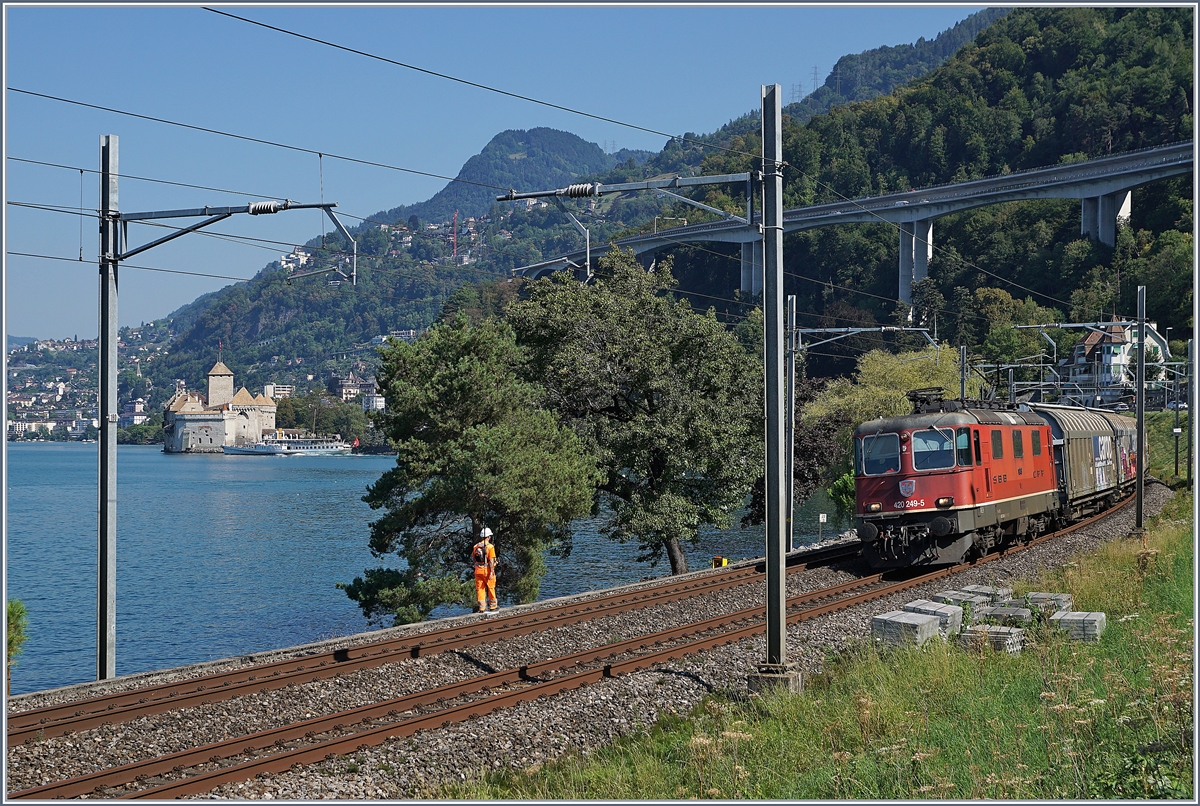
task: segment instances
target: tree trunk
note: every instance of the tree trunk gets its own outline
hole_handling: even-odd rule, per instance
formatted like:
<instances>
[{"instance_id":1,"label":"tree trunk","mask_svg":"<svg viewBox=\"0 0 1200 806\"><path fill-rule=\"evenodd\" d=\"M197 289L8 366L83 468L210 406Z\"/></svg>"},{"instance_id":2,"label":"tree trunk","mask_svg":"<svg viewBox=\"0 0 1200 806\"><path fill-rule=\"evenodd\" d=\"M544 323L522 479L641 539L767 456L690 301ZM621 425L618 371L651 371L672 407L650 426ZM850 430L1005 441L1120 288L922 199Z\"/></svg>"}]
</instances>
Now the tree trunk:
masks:
<instances>
[{"instance_id":1,"label":"tree trunk","mask_svg":"<svg viewBox=\"0 0 1200 806\"><path fill-rule=\"evenodd\" d=\"M687 560L678 538L671 537L665 541L665 545L668 557L670 561L672 575L687 574L688 570Z\"/></svg>"}]
</instances>

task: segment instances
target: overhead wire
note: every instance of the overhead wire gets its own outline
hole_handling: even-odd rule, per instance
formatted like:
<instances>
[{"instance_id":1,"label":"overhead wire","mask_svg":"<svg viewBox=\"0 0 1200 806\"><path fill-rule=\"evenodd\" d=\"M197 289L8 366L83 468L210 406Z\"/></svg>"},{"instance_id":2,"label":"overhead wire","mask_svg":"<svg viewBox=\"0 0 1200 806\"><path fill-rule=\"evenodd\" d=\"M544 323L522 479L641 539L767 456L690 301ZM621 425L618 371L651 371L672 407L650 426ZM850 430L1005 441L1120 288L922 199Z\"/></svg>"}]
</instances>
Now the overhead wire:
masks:
<instances>
[{"instance_id":1,"label":"overhead wire","mask_svg":"<svg viewBox=\"0 0 1200 806\"><path fill-rule=\"evenodd\" d=\"M147 177L121 175L123 179L135 179L148 182L165 184L259 198L286 200L283 196L235 191ZM76 171L84 171L98 174L103 172L97 170L43 161L20 158L11 156L7 159L21 162ZM273 243L283 246L301 246L306 249L320 250L331 252L328 248L295 244L291 242L270 241L266 239L256 239L251 236L225 236L231 238L243 238ZM339 211L338 216L369 223L388 226L395 226L390 223ZM503 247L488 246L490 252L507 256L512 251ZM415 236L424 239L437 237L418 230L411 233ZM474 271L490 275L495 273L480 269L463 269L469 271ZM47 209L52 208L73 209L57 205L45 205ZM343 250L331 251L351 256L351 252ZM213 237L214 233L196 231L200 234ZM171 226L158 223L157 226ZM323 180L322 182L322 200L323 198ZM371 256L381 260L380 256ZM145 220L137 222L146 224Z\"/></svg>"},{"instance_id":2,"label":"overhead wire","mask_svg":"<svg viewBox=\"0 0 1200 806\"><path fill-rule=\"evenodd\" d=\"M139 265L122 262L120 268L184 275L209 278L223 279L248 282L258 280L264 280L268 278L248 278L171 269ZM61 261L79 264L77 258L7 250L6 255Z\"/></svg>"},{"instance_id":3,"label":"overhead wire","mask_svg":"<svg viewBox=\"0 0 1200 806\"><path fill-rule=\"evenodd\" d=\"M137 268L146 270L243 281L247 282L267 280L287 279L272 275L261 277L241 277L147 267L121 262L121 267ZM81 214L68 207L57 208L53 206L14 201L6 202L11 205L67 214L73 214L96 218L98 214L85 212ZM196 231L198 234L228 240L248 246L264 249L275 252L272 248L243 241L249 236L236 236L219 233ZM436 264L415 264L414 268L430 267L454 271L468 271L483 272L493 276L501 276L484 270L469 269L465 267L443 266ZM51 259L65 259L59 257L11 251L7 254L22 256L41 257ZM178 230L183 228L161 223L139 222L154 226ZM402 276L411 276L401 274L396 270L387 270L372 268L371 271L384 271ZM337 252L341 250L325 250ZM350 252L340 252L346 255ZM272 243L285 243L283 242L268 242Z\"/></svg>"},{"instance_id":4,"label":"overhead wire","mask_svg":"<svg viewBox=\"0 0 1200 806\"><path fill-rule=\"evenodd\" d=\"M737 155L754 157L761 156L653 129L508 91L402 62L343 45L216 9L202 6L204 10L280 33L435 77L577 115L699 146Z\"/></svg>"},{"instance_id":5,"label":"overhead wire","mask_svg":"<svg viewBox=\"0 0 1200 806\"><path fill-rule=\"evenodd\" d=\"M259 244L270 244L287 247L292 243L256 237L197 231L201 235L275 252L271 246L263 246ZM899 300L841 285L785 271L784 275L894 303ZM410 268L430 268L454 271L466 271L485 275L489 278L500 278L502 274L482 269L471 269L467 267L447 267L439 264L421 263L413 263ZM15 201L8 201L13 205L70 214L78 212L93 217L98 217L96 213L84 213L73 208L63 206L45 205ZM739 305L750 306L755 304L747 301L679 289L671 289L677 293L687 296L698 296ZM666 238L669 242L728 259L735 259L733 256L685 242ZM379 266L369 267L370 271L411 278L415 275L406 274L398 268ZM858 321L853 319L808 311L797 311L798 314L821 319L830 319L851 322ZM209 276L217 278L250 281L263 278L240 278L223 275L207 275L202 273L190 272L194 276ZM334 255L350 256L352 252L320 246L319 250ZM137 222L156 227L179 230L184 228L158 222L143 221ZM343 215L366 222L379 223L371 219L347 214ZM984 321L990 321L985 317L975 314L966 314L967 316ZM960 313L947 309L934 309L943 312L955 315ZM405 299L381 294L383 298L405 301ZM744 318L744 316L722 312L717 312L722 315ZM384 257L370 258L385 261L390 259ZM419 237L429 237L424 233L416 232ZM146 269L157 271L170 271L163 269ZM55 165L53 167L72 167ZM245 194L258 196L262 194ZM304 247L310 249L317 249L314 247ZM698 308L694 308L698 312L702 311Z\"/></svg>"},{"instance_id":6,"label":"overhead wire","mask_svg":"<svg viewBox=\"0 0 1200 806\"><path fill-rule=\"evenodd\" d=\"M392 165L322 152L267 140L115 109L17 88L9 87L11 91L153 121L317 155L323 154L346 161L490 188L496 190L508 190L501 187ZM296 33L228 13L206 8L215 13L358 54L370 58L378 59L457 82L468 84L532 102L551 104L420 68ZM853 204L856 208L899 232L901 225L887 220L873 210L846 196L828 184L783 160L780 165L789 167L818 186L827 190L840 200ZM1034 295L1070 307L1072 303L1028 287L960 258L965 266ZM697 145L756 158L761 156L691 140ZM634 128L640 127L564 107L556 108ZM914 235L914 241L934 250L945 252L944 248ZM643 129L664 136L675 137L666 133Z\"/></svg>"},{"instance_id":7,"label":"overhead wire","mask_svg":"<svg viewBox=\"0 0 1200 806\"><path fill-rule=\"evenodd\" d=\"M548 102L437 72L301 33L209 7L201 7L208 11L253 25L368 58L495 93L625 127L675 139L716 150L754 158L763 156L682 137ZM828 184L785 161L780 164L790 167L804 177L830 192L843 201L852 203L856 207L900 232L900 224L885 220L882 216L847 197ZM964 260L970 268L1027 292L1070 307L1073 303L1033 289ZM921 243L932 249L945 252L943 248L914 235L914 241Z\"/></svg>"},{"instance_id":8,"label":"overhead wire","mask_svg":"<svg viewBox=\"0 0 1200 806\"><path fill-rule=\"evenodd\" d=\"M285 197L231 190L211 187L161 179L125 174L121 174L119 179L142 181L169 185L249 197L285 201ZM99 170L67 165L56 163L11 156L7 156L7 160L30 164L67 169L67 170L98 174L104 173Z\"/></svg>"},{"instance_id":9,"label":"overhead wire","mask_svg":"<svg viewBox=\"0 0 1200 806\"><path fill-rule=\"evenodd\" d=\"M880 295L847 286L843 286L832 282L810 277L792 272L784 271L783 275L793 277L811 282L893 303L902 302L899 298L893 298ZM659 231L658 236L671 243L731 260L739 260L737 256L729 255L688 242L676 240L665 236ZM944 308L930 309L940 313L948 313L954 315L964 315L971 318L990 323L990 319L979 314L965 313ZM844 321L859 321L844 317L832 316L822 313L797 311L798 314L828 318ZM752 267L760 270L764 267L759 263L751 263ZM610 241L609 246L614 245L614 241Z\"/></svg>"},{"instance_id":10,"label":"overhead wire","mask_svg":"<svg viewBox=\"0 0 1200 806\"><path fill-rule=\"evenodd\" d=\"M396 166L334 154L218 130L101 106L17 88L9 87L10 91L152 121L307 153L339 159L350 162L420 175L497 190L507 190L507 188ZM793 166L788 166L819 186L825 188L842 200L851 203L856 207L899 232L899 224L888 221L877 213L848 198L829 185ZM1070 307L1072 303L1035 290L982 268L959 257L964 265L1027 292ZM934 250L945 251L942 247L914 236L915 242L924 244Z\"/></svg>"},{"instance_id":11,"label":"overhead wire","mask_svg":"<svg viewBox=\"0 0 1200 806\"><path fill-rule=\"evenodd\" d=\"M284 247L293 246L292 242L279 241L251 236L195 230L194 234L231 242L276 253L278 249L261 244L271 244ZM78 211L72 207L9 200L5 203L15 206L84 217L98 218L98 213L90 211ZM445 266L434 263L411 263L413 268L429 267L452 271L459 271L481 274L491 277L502 277L502 274L484 269L476 269L465 266ZM323 252L330 255L350 257L353 253L348 250L325 247L302 247L309 250ZM179 231L186 228L155 221L136 221L136 223L154 227ZM398 273L396 269L381 267L366 267L373 272ZM402 258L391 258L384 256L365 256L371 260L405 260Z\"/></svg>"},{"instance_id":12,"label":"overhead wire","mask_svg":"<svg viewBox=\"0 0 1200 806\"><path fill-rule=\"evenodd\" d=\"M13 87L7 87L8 91L131 117L183 128L314 155L322 154L338 160L454 182L503 191L510 189L502 187L379 162L351 157L268 140L224 131L216 129L122 110Z\"/></svg>"},{"instance_id":13,"label":"overhead wire","mask_svg":"<svg viewBox=\"0 0 1200 806\"><path fill-rule=\"evenodd\" d=\"M241 135L231 134L201 127L197 127L157 118L147 118L160 122L208 131L242 139L246 139L286 148L290 148L316 154L321 161L325 152L314 151L293 146L289 146L255 138L248 138ZM1023 290L1069 306L1072 303L1033 290L977 266L969 261L961 260L967 267L1001 280ZM833 287L850 292L864 295L891 302L903 302L903 300L878 295L845 286L841 286L828 281L823 281L790 272L785 272L787 275ZM254 194L237 191L231 191L163 180L153 179L142 177L128 177L149 181L210 190L217 192L225 192L261 198L272 198L277 199L282 197L261 194ZM827 184L813 178L807 174L792 166L796 170L819 185L827 189L844 200L853 203L857 207L879 219L883 223L888 225L895 229L899 230L899 225L887 221L873 211L867 209L844 196ZM120 114L126 114L138 117L148 117L132 113L124 112L97 106L27 91L14 88L9 88L15 91L70 103L102 109ZM205 233L200 234L236 241L243 237L247 240L256 240L273 243L284 246L292 245L289 243L253 238L249 236L232 236L213 233ZM732 256L694 245L690 243L666 238L669 242L706 252L726 258L732 259ZM72 166L65 166L60 164L19 158L8 157L17 161L83 171L89 170ZM365 218L348 214L342 214L351 218L355 218L364 222L381 223L369 218ZM961 317L961 312L944 309L935 309L939 312L949 313ZM399 168L376 163L366 163L391 168L396 170L411 171L412 169ZM941 248L921 239L914 239L920 243L924 243L932 248ZM973 318L985 320L986 318L975 314L966 314ZM357 160L330 155L337 158L360 162L367 161ZM495 273L482 270L474 270L479 272L494 275ZM459 181L459 180L438 176L437 178L447 179L451 181ZM504 189L497 186L483 185L495 189ZM468 182L468 184L480 185L481 183ZM322 172L322 197L323 195L323 170ZM426 234L417 232L417 235L423 236ZM168 225L156 224L156 226L170 226ZM736 300L726 300L733 302L740 302ZM432 174L424 175L437 176Z\"/></svg>"}]
</instances>

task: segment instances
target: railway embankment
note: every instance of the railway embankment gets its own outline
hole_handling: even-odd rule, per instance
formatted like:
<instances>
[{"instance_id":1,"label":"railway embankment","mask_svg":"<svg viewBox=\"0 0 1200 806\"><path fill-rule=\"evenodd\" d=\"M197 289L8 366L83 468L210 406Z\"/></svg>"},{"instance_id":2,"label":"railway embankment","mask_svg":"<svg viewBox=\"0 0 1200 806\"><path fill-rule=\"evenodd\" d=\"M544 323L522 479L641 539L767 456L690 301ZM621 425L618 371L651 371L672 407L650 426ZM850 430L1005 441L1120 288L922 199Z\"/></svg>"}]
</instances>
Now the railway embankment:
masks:
<instances>
[{"instance_id":1,"label":"railway embankment","mask_svg":"<svg viewBox=\"0 0 1200 806\"><path fill-rule=\"evenodd\" d=\"M808 675L803 695L762 699L711 695L687 714L664 719L590 755L577 754L537 769L491 775L477 782L452 784L436 793L444 797L536 799L548 798L971 799L1193 798L1193 496L1155 485L1147 487L1148 511L1154 513L1145 543L1129 538L1134 514L1131 506L1094 529L1015 557L1001 567L977 570L1021 592L1043 590L1072 593L1078 609L1106 611L1109 625L1099 643L1073 642L1051 629L1036 630L1021 655L964 651L956 645L933 641L920 649L882 649L871 644L864 629L846 632L820 673ZM801 652L816 636L791 633L788 644ZM863 621L863 614L846 611L841 618Z\"/></svg>"},{"instance_id":2,"label":"railway embankment","mask_svg":"<svg viewBox=\"0 0 1200 806\"><path fill-rule=\"evenodd\" d=\"M765 736L789 738L788 727L757 727L768 701L746 699L746 676L765 653L761 634L611 677L604 675L582 687L546 690L546 695L512 705L499 689L482 695L504 708L479 707L466 722L442 721L431 712L420 730L368 746L353 738L330 756L323 750L302 763L275 765L270 772L236 774L194 790L201 797L277 798L522 797L677 797L685 781L663 790L660 781L680 781L656 770L653 781L615 774L610 762L594 779L589 766L617 753L615 765L652 770L638 753L641 746L668 747L667 763L686 763L670 729L675 726L718 755L703 776L719 775L725 757L743 758L727 771L741 790L721 784L686 792L688 797L768 796L761 782L778 779L781 770L801 769L785 752L748 763ZM156 716L120 719L68 735L47 735L9 746L10 791L145 758L161 757L185 745L245 737L278 727L443 684L455 685L499 669L605 647L716 614L738 610L763 601L762 579L619 613L592 612L584 620L491 641L479 630L505 624L505 618L467 617L450 632L464 647L354 671L341 659L336 677L266 684L259 690L232 699L205 692L205 702ZM950 587L978 583L1017 587L1054 569L1062 569L1130 533L1134 507L1128 506L1079 529L954 574L952 583L943 578L789 626L789 657L799 661L811 680L808 692L796 702L816 702L808 719L827 714L823 700L843 676L839 670L863 650L872 615ZM831 566L789 575L789 595L856 578L852 566ZM925 673L929 690L940 696L958 695L962 670L951 668L949 673ZM155 780L94 791L101 797L141 792L154 798ZM1147 513L1157 515L1171 493L1156 483L1147 487ZM865 724L886 737L896 715L886 708ZM844 714L832 710L822 725L835 737ZM430 624L397 638L433 641ZM77 699L82 690L43 693L39 699ZM585 766L565 783L552 777L573 764ZM893 745L866 744L879 736L863 733L863 754ZM195 677L201 669L163 671L162 677ZM908 692L907 709L915 712L923 694ZM316 662L323 656L316 646L298 650ZM825 743L824 754L855 752ZM1155 570L1158 555L1146 554L1146 570ZM873 675L894 675L896 670L880 665ZM695 574L689 585L722 572ZM210 772L228 762L218 762L214 753ZM93 794L90 785L71 796ZM901 671L899 676L916 679L917 673ZM1093 606L1077 595L1078 606ZM867 702L885 702L872 693ZM901 712L897 722L913 721Z\"/></svg>"}]
</instances>

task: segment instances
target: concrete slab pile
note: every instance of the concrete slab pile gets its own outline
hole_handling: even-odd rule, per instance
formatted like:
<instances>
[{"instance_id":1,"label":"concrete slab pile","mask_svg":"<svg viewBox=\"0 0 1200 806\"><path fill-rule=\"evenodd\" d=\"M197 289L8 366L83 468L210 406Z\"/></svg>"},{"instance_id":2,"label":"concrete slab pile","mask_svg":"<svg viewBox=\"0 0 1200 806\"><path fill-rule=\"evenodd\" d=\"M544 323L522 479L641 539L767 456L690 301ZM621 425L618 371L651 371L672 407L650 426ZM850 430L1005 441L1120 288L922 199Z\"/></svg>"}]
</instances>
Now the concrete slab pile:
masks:
<instances>
[{"instance_id":1,"label":"concrete slab pile","mask_svg":"<svg viewBox=\"0 0 1200 806\"><path fill-rule=\"evenodd\" d=\"M1016 625L1027 624L1033 620L1033 615L1031 609L1020 607L985 606L972 609L972 619L975 624L983 622L996 623L1003 625Z\"/></svg>"},{"instance_id":2,"label":"concrete slab pile","mask_svg":"<svg viewBox=\"0 0 1200 806\"><path fill-rule=\"evenodd\" d=\"M1058 611L1071 611L1073 607L1073 595L1068 593L1030 592L1023 597L1024 606L1048 615Z\"/></svg>"},{"instance_id":3,"label":"concrete slab pile","mask_svg":"<svg viewBox=\"0 0 1200 806\"><path fill-rule=\"evenodd\" d=\"M958 590L938 592L932 596L933 601L965 607L975 608L983 606L989 606L993 603L990 597Z\"/></svg>"},{"instance_id":4,"label":"concrete slab pile","mask_svg":"<svg viewBox=\"0 0 1200 806\"><path fill-rule=\"evenodd\" d=\"M904 611L890 611L872 618L872 637L874 641L892 646L922 645L930 639L939 636L940 620L938 616Z\"/></svg>"},{"instance_id":5,"label":"concrete slab pile","mask_svg":"<svg viewBox=\"0 0 1200 806\"><path fill-rule=\"evenodd\" d=\"M1102 612L1059 611L1050 616L1050 624L1066 632L1072 640L1091 641L1099 641L1106 626L1106 614Z\"/></svg>"},{"instance_id":6,"label":"concrete slab pile","mask_svg":"<svg viewBox=\"0 0 1200 806\"><path fill-rule=\"evenodd\" d=\"M1004 587L997 587L977 584L965 586L960 589L965 593L984 596L988 597L993 605L998 605L1012 597L1013 592L1012 588Z\"/></svg>"},{"instance_id":7,"label":"concrete slab pile","mask_svg":"<svg viewBox=\"0 0 1200 806\"><path fill-rule=\"evenodd\" d=\"M907 603L902 606L902 611L935 616L939 619L939 632L944 639L957 634L961 631L963 620L963 608L956 605L941 603L923 599L919 599Z\"/></svg>"},{"instance_id":8,"label":"concrete slab pile","mask_svg":"<svg viewBox=\"0 0 1200 806\"><path fill-rule=\"evenodd\" d=\"M960 636L960 642L965 648L978 651L986 647L990 647L996 651L1002 651L1012 654L1019 654L1024 646L1025 632L1022 628L1005 626L989 625L973 625L964 629Z\"/></svg>"}]
</instances>

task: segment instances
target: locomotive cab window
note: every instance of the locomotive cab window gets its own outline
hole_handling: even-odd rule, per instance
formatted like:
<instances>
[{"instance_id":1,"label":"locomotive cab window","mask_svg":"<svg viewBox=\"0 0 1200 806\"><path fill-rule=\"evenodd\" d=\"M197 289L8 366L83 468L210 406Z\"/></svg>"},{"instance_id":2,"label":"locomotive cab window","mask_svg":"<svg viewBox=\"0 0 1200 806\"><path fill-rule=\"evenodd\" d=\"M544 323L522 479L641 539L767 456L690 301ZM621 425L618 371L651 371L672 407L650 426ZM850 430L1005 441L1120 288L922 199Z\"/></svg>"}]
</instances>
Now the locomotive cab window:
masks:
<instances>
[{"instance_id":1,"label":"locomotive cab window","mask_svg":"<svg viewBox=\"0 0 1200 806\"><path fill-rule=\"evenodd\" d=\"M958 466L968 467L972 466L972 454L970 440L970 428L957 428L955 442Z\"/></svg>"},{"instance_id":2,"label":"locomotive cab window","mask_svg":"<svg viewBox=\"0 0 1200 806\"><path fill-rule=\"evenodd\" d=\"M991 430L991 442L993 459L1002 459L1004 455L1002 435L1002 431L998 430Z\"/></svg>"},{"instance_id":3,"label":"locomotive cab window","mask_svg":"<svg viewBox=\"0 0 1200 806\"><path fill-rule=\"evenodd\" d=\"M1041 456L1042 452L1041 433L1038 429L1031 430L1031 451L1033 456Z\"/></svg>"},{"instance_id":4,"label":"locomotive cab window","mask_svg":"<svg viewBox=\"0 0 1200 806\"><path fill-rule=\"evenodd\" d=\"M860 442L858 453L860 457L859 466L863 474L868 476L885 474L900 471L900 442L898 434L892 433L863 437Z\"/></svg>"},{"instance_id":5,"label":"locomotive cab window","mask_svg":"<svg viewBox=\"0 0 1200 806\"><path fill-rule=\"evenodd\" d=\"M953 440L949 434L940 430L931 428L912 432L912 452L913 466L916 471L950 468L954 466Z\"/></svg>"},{"instance_id":6,"label":"locomotive cab window","mask_svg":"<svg viewBox=\"0 0 1200 806\"><path fill-rule=\"evenodd\" d=\"M1013 458L1023 458L1023 432L1019 430L1015 429L1012 432L1012 436Z\"/></svg>"}]
</instances>

